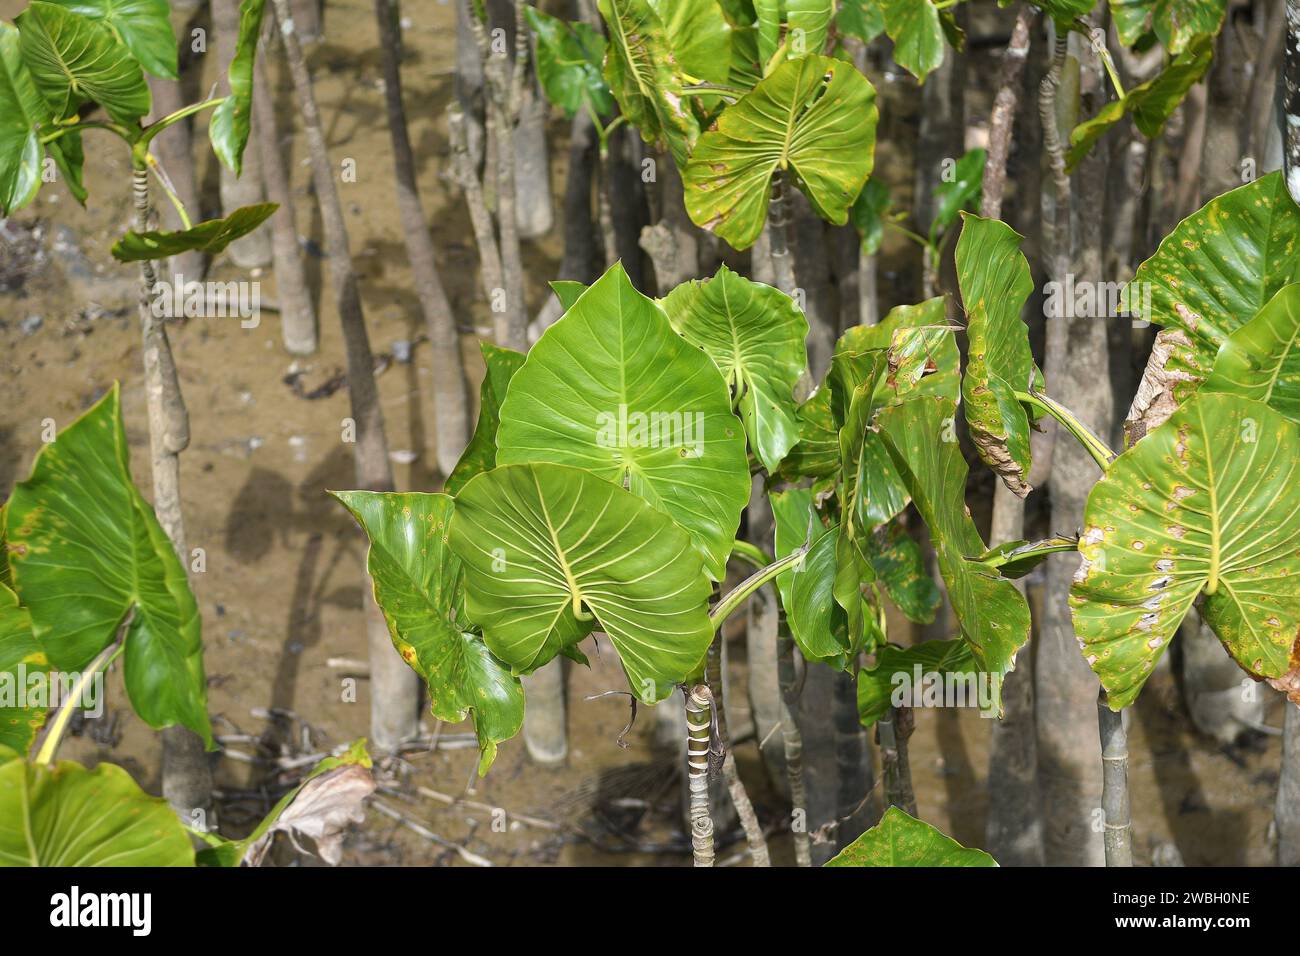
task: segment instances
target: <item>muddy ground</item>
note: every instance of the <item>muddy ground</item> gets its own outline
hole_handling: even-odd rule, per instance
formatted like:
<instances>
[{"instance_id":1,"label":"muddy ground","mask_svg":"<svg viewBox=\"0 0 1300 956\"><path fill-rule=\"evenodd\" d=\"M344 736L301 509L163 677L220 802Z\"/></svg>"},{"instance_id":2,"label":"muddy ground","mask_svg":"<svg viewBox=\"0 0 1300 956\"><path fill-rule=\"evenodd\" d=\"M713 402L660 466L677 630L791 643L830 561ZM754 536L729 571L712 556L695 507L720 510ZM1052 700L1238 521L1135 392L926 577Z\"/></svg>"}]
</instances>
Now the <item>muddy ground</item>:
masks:
<instances>
[{"instance_id":1,"label":"muddy ground","mask_svg":"<svg viewBox=\"0 0 1300 956\"><path fill-rule=\"evenodd\" d=\"M342 342L319 256L321 240L301 138L286 144L310 274L320 300L321 350L297 363L283 351L273 312L255 329L241 329L235 319L189 320L173 326L172 339L191 416L192 444L181 460L188 543L207 551L207 570L193 582L203 615L211 714L227 748L214 762L223 825L239 833L289 781L268 761L322 751L367 733L369 685L361 679L355 702L344 700L348 667L330 666L331 659L364 659L366 644L361 612L364 548L349 517L323 491L352 485L351 453L340 441L340 420L349 414L345 389L314 401L299 397L284 379L297 371L308 390L342 372ZM628 714L619 699L583 700L624 682L608 644L589 670L570 669L570 756L562 768L533 767L518 740L505 744L487 779L474 781L475 749L460 746L468 726L442 728L440 749L408 754L392 783L412 796L381 794L379 799L437 836L435 841L373 808L346 844L346 864L466 864L476 855L495 864L686 864L690 848L676 817L675 760L652 747L652 720L641 719L622 750L616 741ZM129 161L119 143L91 132L87 140L89 204L83 211L57 184L7 224L3 265L10 288L0 293L0 496L26 475L39 445L43 418L66 424L119 379L136 481L150 495L140 347L131 296L135 272L112 262L108 246L128 224ZM1172 842L1188 864L1268 864L1268 835L1280 748L1274 736L1228 750L1191 732L1168 673L1162 673L1137 707L1131 738L1134 823L1139 861L1149 862L1154 847ZM422 332L393 201L373 10L364 0L330 0L323 41L309 51L333 161L356 158L358 179L340 185L373 346L391 356ZM447 178L445 108L450 98L455 35L452 6L440 0L406 7L406 99L425 206L475 378L482 374L471 330L489 322L476 288L476 256L463 203ZM972 712L918 712L912 762L921 816L968 844L982 844L990 724ZM437 490L430 446L431 392L426 348L416 345L410 363L391 361L378 380L399 489ZM150 792L160 792L158 737L131 714L115 675L106 717L85 723L62 751L67 758L122 763ZM764 784L753 739L737 749L765 820L777 827L786 813ZM560 250L554 234L524 250L531 276L554 276ZM265 299L276 297L273 275L243 272L219 258L212 277L259 279ZM297 115L285 73L272 72L282 124ZM557 196L562 191L566 124L555 122L553 173ZM197 170L207 197L216 197L216 163L203 143ZM749 723L742 693L732 691L732 727ZM734 688L743 688L743 640L733 650ZM777 861L790 859L789 836L778 831L772 838ZM416 787L481 803L449 807ZM540 278L529 285L533 313L546 293ZM508 825L494 828L491 807L506 810ZM0 14L10 20L21 4L2 0ZM719 856L736 863L743 840Z\"/></svg>"}]
</instances>

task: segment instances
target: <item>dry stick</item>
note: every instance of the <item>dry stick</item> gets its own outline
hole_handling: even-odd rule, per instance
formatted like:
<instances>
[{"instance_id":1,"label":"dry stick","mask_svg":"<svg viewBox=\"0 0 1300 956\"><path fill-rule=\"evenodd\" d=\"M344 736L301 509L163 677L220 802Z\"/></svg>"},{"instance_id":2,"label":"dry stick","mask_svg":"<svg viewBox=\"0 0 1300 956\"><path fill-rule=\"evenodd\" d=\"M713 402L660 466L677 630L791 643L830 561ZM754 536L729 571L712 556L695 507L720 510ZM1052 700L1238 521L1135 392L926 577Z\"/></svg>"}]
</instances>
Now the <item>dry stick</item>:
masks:
<instances>
[{"instance_id":1,"label":"dry stick","mask_svg":"<svg viewBox=\"0 0 1300 956\"><path fill-rule=\"evenodd\" d=\"M997 859L1027 865L1041 864L1041 829L1037 809L1036 749L1034 737L1033 688L1027 648L1023 654L1027 665L1018 673L1009 674L1004 689L1004 718L994 723L989 761L989 785L996 798L990 800L986 823L987 840ZM1002 61L999 82L989 122L988 156L983 174L981 216L1001 219L1011 142L1035 16L1034 8L1022 3L1018 9L1012 33ZM1023 539L1025 502L1000 481L995 484L990 539L991 543ZM1014 583L1023 591L1023 581Z\"/></svg>"},{"instance_id":2,"label":"dry stick","mask_svg":"<svg viewBox=\"0 0 1300 956\"><path fill-rule=\"evenodd\" d=\"M799 694L794 655L794 642L783 610L778 613L777 651L778 655L778 678L783 702L781 724L792 807L792 830L797 866L812 867L811 844L807 815L807 799L802 762L802 737L795 716L798 712Z\"/></svg>"},{"instance_id":3,"label":"dry stick","mask_svg":"<svg viewBox=\"0 0 1300 956\"><path fill-rule=\"evenodd\" d=\"M375 0L375 10L379 31L385 88L385 104L393 149L397 204L414 285L422 307L430 341L433 382L437 465L443 476L450 475L467 443L470 431L466 376L453 314L438 273L433 243L426 223L416 181L415 162L406 123L401 84L401 44L398 0Z\"/></svg>"},{"instance_id":4,"label":"dry stick","mask_svg":"<svg viewBox=\"0 0 1300 956\"><path fill-rule=\"evenodd\" d=\"M1098 724L1102 751L1103 771L1102 805L1105 817L1104 845L1106 867L1129 867L1133 866L1130 807L1128 785L1128 746L1122 711L1116 712L1110 709L1104 688L1099 695L1097 704Z\"/></svg>"},{"instance_id":5,"label":"dry stick","mask_svg":"<svg viewBox=\"0 0 1300 956\"><path fill-rule=\"evenodd\" d=\"M471 152L470 121L456 103L448 107L449 138L452 152L453 175L465 198L480 259L480 276L485 296L491 303L497 290L504 288L503 272L494 228Z\"/></svg>"},{"instance_id":6,"label":"dry stick","mask_svg":"<svg viewBox=\"0 0 1300 956\"><path fill-rule=\"evenodd\" d=\"M140 289L139 308L144 358L144 376L149 428L155 512L183 567L189 569L179 488L179 455L189 444L189 422L164 321L153 314L152 297L157 278L153 261L140 261ZM161 731L163 746L162 774L164 795L177 814L189 822L195 810L203 811L212 825L212 777L201 739L189 729L178 725ZM136 232L144 233L150 228L151 210L147 168L142 157L133 161L133 200Z\"/></svg>"},{"instance_id":7,"label":"dry stick","mask_svg":"<svg viewBox=\"0 0 1300 956\"><path fill-rule=\"evenodd\" d=\"M259 55L255 64L255 81L253 87L253 115L264 183L268 200L279 205L271 220L271 249L280 310L281 336L285 349L292 354L305 355L314 353L318 347L317 317L305 274L298 238L293 194L283 155L280 136L263 55ZM268 49L268 44L262 43L259 54ZM272 26L268 21L266 33L271 34Z\"/></svg>"},{"instance_id":8,"label":"dry stick","mask_svg":"<svg viewBox=\"0 0 1300 956\"><path fill-rule=\"evenodd\" d=\"M746 789L739 775L728 732L724 694L723 657L723 628L719 627L708 652L706 666L707 672L706 679L712 693L714 718L717 728L718 739L724 753L722 768L723 777L746 837L755 867L767 867L771 865L769 852L762 828Z\"/></svg>"},{"instance_id":9,"label":"dry stick","mask_svg":"<svg viewBox=\"0 0 1300 956\"><path fill-rule=\"evenodd\" d=\"M273 0L286 58L293 81L312 162L313 179L322 221L328 267L344 338L352 425L355 429L354 466L358 488L371 491L391 491L394 486L371 351L356 274L353 269L347 233L310 76L290 15L288 0ZM418 686L415 674L407 667L393 647L385 623L374 603L372 590L367 580L362 590L371 666L371 739L380 751L394 752L403 740L418 734Z\"/></svg>"},{"instance_id":10,"label":"dry stick","mask_svg":"<svg viewBox=\"0 0 1300 956\"><path fill-rule=\"evenodd\" d=\"M685 705L688 733L688 776L690 799L690 814L694 863L695 867L712 867L714 863L713 822L710 814L708 785L713 707L712 695L707 685L696 685L687 696Z\"/></svg>"}]
</instances>

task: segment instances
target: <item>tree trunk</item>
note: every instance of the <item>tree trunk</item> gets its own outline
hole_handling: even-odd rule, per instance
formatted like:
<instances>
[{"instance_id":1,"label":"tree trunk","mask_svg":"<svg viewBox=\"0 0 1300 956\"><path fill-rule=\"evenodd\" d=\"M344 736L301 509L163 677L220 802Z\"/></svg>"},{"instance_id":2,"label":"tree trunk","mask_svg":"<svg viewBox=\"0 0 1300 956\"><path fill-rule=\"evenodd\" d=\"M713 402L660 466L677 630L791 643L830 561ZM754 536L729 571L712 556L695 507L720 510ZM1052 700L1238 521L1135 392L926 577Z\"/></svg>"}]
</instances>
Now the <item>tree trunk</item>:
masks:
<instances>
[{"instance_id":1,"label":"tree trunk","mask_svg":"<svg viewBox=\"0 0 1300 956\"><path fill-rule=\"evenodd\" d=\"M550 167L546 128L549 112L549 102L538 92L531 69L520 91L519 121L515 136L516 216L520 237L530 239L538 238L547 234L554 225L554 212L550 178Z\"/></svg>"},{"instance_id":2,"label":"tree trunk","mask_svg":"<svg viewBox=\"0 0 1300 956\"><path fill-rule=\"evenodd\" d=\"M833 673L834 696L832 706L834 722L834 739L838 789L837 796L835 842L838 849L843 849L865 831L873 816L870 798L873 789L874 777L869 739L860 722L857 704L856 676L848 671Z\"/></svg>"},{"instance_id":3,"label":"tree trunk","mask_svg":"<svg viewBox=\"0 0 1300 956\"><path fill-rule=\"evenodd\" d=\"M1102 806L1104 814L1104 842L1105 862L1107 867L1129 867L1133 866L1128 770L1129 757L1124 712L1113 712L1108 705L1104 690L1099 696L1097 704L1099 733L1103 764Z\"/></svg>"},{"instance_id":4,"label":"tree trunk","mask_svg":"<svg viewBox=\"0 0 1300 956\"><path fill-rule=\"evenodd\" d=\"M788 775L792 809L792 830L797 866L812 867L809 828L808 803L802 763L803 741L796 715L799 711L799 689L797 684L794 643L782 612L778 623L778 671L784 707L781 722L786 770Z\"/></svg>"},{"instance_id":5,"label":"tree trunk","mask_svg":"<svg viewBox=\"0 0 1300 956\"><path fill-rule=\"evenodd\" d=\"M709 810L709 785L712 715L712 699L707 685L697 685L687 697L686 708L688 731L688 775L690 798L690 810L694 863L695 867L712 867L714 863L713 822Z\"/></svg>"},{"instance_id":6,"label":"tree trunk","mask_svg":"<svg viewBox=\"0 0 1300 956\"><path fill-rule=\"evenodd\" d=\"M527 702L523 731L526 748L531 758L537 763L548 766L562 763L567 757L567 743L564 662L562 657L556 657L533 673L521 677Z\"/></svg>"},{"instance_id":7,"label":"tree trunk","mask_svg":"<svg viewBox=\"0 0 1300 956\"><path fill-rule=\"evenodd\" d=\"M1195 728L1226 746L1240 739L1249 728L1257 728L1264 723L1265 695L1259 692L1262 688L1246 675L1225 650L1218 638L1193 607L1179 629L1178 651L1182 681L1182 692Z\"/></svg>"},{"instance_id":8,"label":"tree trunk","mask_svg":"<svg viewBox=\"0 0 1300 956\"><path fill-rule=\"evenodd\" d=\"M393 149L397 204L413 280L422 307L430 341L434 392L437 462L440 473L449 476L468 441L470 432L467 384L454 317L438 273L433 243L425 220L417 186L414 157L406 125L401 82L401 44L398 0L376 0L375 8L379 29L385 84L385 104Z\"/></svg>"},{"instance_id":9,"label":"tree trunk","mask_svg":"<svg viewBox=\"0 0 1300 956\"><path fill-rule=\"evenodd\" d=\"M274 7L298 101L312 165L314 185L321 214L327 264L345 344L352 427L355 431L354 465L358 488L371 491L391 491L394 487L371 351L356 274L353 269L347 233L310 77L289 13L289 0L274 0ZM415 673L408 668L393 647L385 622L375 606L369 580L363 582L363 598L371 667L371 739L377 750L391 752L418 733L419 686Z\"/></svg>"},{"instance_id":10,"label":"tree trunk","mask_svg":"<svg viewBox=\"0 0 1300 956\"><path fill-rule=\"evenodd\" d=\"M323 35L321 18L323 0L290 0L290 6L292 13L295 31L301 43L312 43L320 39Z\"/></svg>"},{"instance_id":11,"label":"tree trunk","mask_svg":"<svg viewBox=\"0 0 1300 956\"><path fill-rule=\"evenodd\" d=\"M223 164L220 168L220 192L223 215L228 215L239 208L264 201L258 148L246 149L243 157L242 174L237 175ZM228 68L236 52L240 23L239 0L211 0L210 8L220 67L219 94L229 96ZM262 267L271 264L271 243L269 230L259 228L229 244L227 251L232 262L245 269Z\"/></svg>"},{"instance_id":12,"label":"tree trunk","mask_svg":"<svg viewBox=\"0 0 1300 956\"><path fill-rule=\"evenodd\" d=\"M179 455L189 445L189 421L164 320L152 314L153 291L157 278L153 261L141 260L139 308L144 362L144 382L149 428L155 513L187 573L190 563L186 547L179 489ZM211 769L201 739L187 727L173 726L162 731L163 757L162 761L163 795L183 822L213 830L216 822L213 816ZM140 163L133 170L134 229L139 233L150 230L151 210L147 167Z\"/></svg>"},{"instance_id":13,"label":"tree trunk","mask_svg":"<svg viewBox=\"0 0 1300 956\"><path fill-rule=\"evenodd\" d=\"M1283 742L1282 768L1275 810L1275 817L1278 839L1278 864L1282 866L1300 866L1300 705L1286 701L1285 707Z\"/></svg>"},{"instance_id":14,"label":"tree trunk","mask_svg":"<svg viewBox=\"0 0 1300 956\"><path fill-rule=\"evenodd\" d=\"M306 278L298 237L293 193L285 162L264 56L260 52L255 65L253 116L267 198L280 206L270 220L273 264L280 315L282 341L286 350L295 355L311 355L318 349L318 329L314 303ZM269 29L260 50L266 51L270 36Z\"/></svg>"},{"instance_id":15,"label":"tree trunk","mask_svg":"<svg viewBox=\"0 0 1300 956\"><path fill-rule=\"evenodd\" d=\"M722 773L728 793L744 832L751 853L752 865L758 867L770 867L770 857L765 837L744 784L740 778L735 758L731 748L726 712L725 639L720 627L708 652L706 667L706 681L712 692L714 720L719 744L723 752Z\"/></svg>"}]
</instances>

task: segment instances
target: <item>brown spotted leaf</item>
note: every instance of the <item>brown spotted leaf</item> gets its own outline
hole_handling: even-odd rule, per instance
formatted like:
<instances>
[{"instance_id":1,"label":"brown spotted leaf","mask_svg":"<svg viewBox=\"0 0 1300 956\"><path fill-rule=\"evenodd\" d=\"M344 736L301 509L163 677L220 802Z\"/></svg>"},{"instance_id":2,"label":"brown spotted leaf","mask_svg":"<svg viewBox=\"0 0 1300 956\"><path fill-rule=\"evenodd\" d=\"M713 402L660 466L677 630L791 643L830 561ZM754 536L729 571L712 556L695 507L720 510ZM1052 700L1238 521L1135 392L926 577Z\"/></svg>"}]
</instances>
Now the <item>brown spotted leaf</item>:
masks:
<instances>
[{"instance_id":1,"label":"brown spotted leaf","mask_svg":"<svg viewBox=\"0 0 1300 956\"><path fill-rule=\"evenodd\" d=\"M1300 426L1262 403L1227 394L1199 392L1116 461L1090 493L1079 549L1083 558L1070 594L1074 626L1086 659L1100 679L1115 710L1132 703L1190 607L1202 593L1204 618L1242 668L1259 677L1276 678L1288 671L1300 622L1300 509L1295 500L1300 483Z\"/></svg>"}]
</instances>

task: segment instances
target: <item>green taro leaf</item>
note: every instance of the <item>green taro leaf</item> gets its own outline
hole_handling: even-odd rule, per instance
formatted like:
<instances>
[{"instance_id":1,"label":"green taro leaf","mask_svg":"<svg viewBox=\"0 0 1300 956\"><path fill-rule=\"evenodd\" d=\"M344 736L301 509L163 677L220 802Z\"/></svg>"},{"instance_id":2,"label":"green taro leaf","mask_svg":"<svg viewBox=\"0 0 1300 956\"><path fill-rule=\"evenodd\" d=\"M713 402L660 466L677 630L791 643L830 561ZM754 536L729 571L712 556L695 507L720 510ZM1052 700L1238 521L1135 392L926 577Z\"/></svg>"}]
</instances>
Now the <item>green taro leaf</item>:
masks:
<instances>
[{"instance_id":1,"label":"green taro leaf","mask_svg":"<svg viewBox=\"0 0 1300 956\"><path fill-rule=\"evenodd\" d=\"M480 341L480 348L486 368L485 376L480 387L480 401L478 418L473 436L444 485L444 492L454 495L475 475L493 468L496 464L496 436L500 420L500 409L505 400L508 384L515 373L523 365L525 356L521 353Z\"/></svg>"},{"instance_id":2,"label":"green taro leaf","mask_svg":"<svg viewBox=\"0 0 1300 956\"><path fill-rule=\"evenodd\" d=\"M1300 481L1300 427L1267 405L1232 395L1201 391L1117 459L1089 495L1079 550L1083 559L1070 593L1074 625L1086 658L1107 691L1112 709L1131 705L1195 599L1204 593L1203 617L1240 665L1255 676L1276 677L1286 672L1300 625L1300 509L1293 504Z\"/></svg>"},{"instance_id":3,"label":"green taro leaf","mask_svg":"<svg viewBox=\"0 0 1300 956\"><path fill-rule=\"evenodd\" d=\"M1126 46L1135 46L1148 31L1153 31L1171 54L1179 54L1201 35L1213 36L1218 33L1225 16L1227 0L1109 0L1109 7L1121 42Z\"/></svg>"},{"instance_id":4,"label":"green taro leaf","mask_svg":"<svg viewBox=\"0 0 1300 956\"><path fill-rule=\"evenodd\" d=\"M504 465L471 480L457 497L449 545L465 564L467 617L481 626L488 648L518 674L533 671L585 634L590 615L618 651L633 693L649 704L662 699L699 667L713 636L706 603L711 590L702 559L689 536L669 518L614 483L575 468L554 464Z\"/></svg>"},{"instance_id":5,"label":"green taro leaf","mask_svg":"<svg viewBox=\"0 0 1300 956\"><path fill-rule=\"evenodd\" d=\"M931 243L935 244L939 235L944 232L955 222L962 211L978 203L982 190L982 178L987 156L985 149L976 148L967 151L955 164L951 172L951 178L943 178L934 188L936 211L929 233Z\"/></svg>"},{"instance_id":6,"label":"green taro leaf","mask_svg":"<svg viewBox=\"0 0 1300 956\"><path fill-rule=\"evenodd\" d=\"M1030 439L1031 419L1013 393L1043 390L1043 375L1035 365L1021 311L1034 287L1029 265L1019 246L1023 238L1002 222L966 214L955 255L958 280L967 317L968 365L961 383L965 418L980 457L1015 494L1024 498L1031 489L1027 479L1031 464Z\"/></svg>"},{"instance_id":7,"label":"green taro leaf","mask_svg":"<svg viewBox=\"0 0 1300 956\"><path fill-rule=\"evenodd\" d=\"M1058 27L1058 32L1064 32L1079 17L1089 13L1096 4L1098 0L1031 0L1032 5L1042 10L1053 18ZM1012 5L1015 0L999 0L999 6L1004 8Z\"/></svg>"},{"instance_id":8,"label":"green taro leaf","mask_svg":"<svg viewBox=\"0 0 1300 956\"><path fill-rule=\"evenodd\" d=\"M537 39L537 73L545 96L571 118L588 103L601 116L612 114L615 104L601 72L601 65L605 54L606 40L593 27L580 21L569 23L546 14L532 6L525 6L525 15Z\"/></svg>"},{"instance_id":9,"label":"green taro leaf","mask_svg":"<svg viewBox=\"0 0 1300 956\"><path fill-rule=\"evenodd\" d=\"M839 529L835 526L826 527L813 510L814 495L808 488L771 493L770 500L775 522L774 555L778 561L804 545L811 529L809 548L802 561L789 572L778 576L776 582L791 633L805 659L824 662L840 670L844 669L851 644L847 635L848 620L844 611L832 598L836 574L836 544Z\"/></svg>"},{"instance_id":10,"label":"green taro leaf","mask_svg":"<svg viewBox=\"0 0 1300 956\"><path fill-rule=\"evenodd\" d=\"M693 280L677 288L663 304L674 329L688 341L708 354L725 378L738 407L752 450L770 475L800 437L793 391L807 366L806 341L809 323L791 299L778 289L746 279L722 265L712 280Z\"/></svg>"},{"instance_id":11,"label":"green taro leaf","mask_svg":"<svg viewBox=\"0 0 1300 956\"><path fill-rule=\"evenodd\" d=\"M159 867L194 866L194 854L188 834L165 800L145 794L123 768L103 762L91 771L72 761L60 761L53 767L30 764L17 753L0 745L0 867L89 867L112 866Z\"/></svg>"},{"instance_id":12,"label":"green taro leaf","mask_svg":"<svg viewBox=\"0 0 1300 956\"><path fill-rule=\"evenodd\" d=\"M793 483L805 478L822 479L832 477L839 469L839 436L831 412L829 387L824 384L795 411L799 434L799 440L784 459L773 477L776 481Z\"/></svg>"},{"instance_id":13,"label":"green taro leaf","mask_svg":"<svg viewBox=\"0 0 1300 956\"><path fill-rule=\"evenodd\" d=\"M122 262L163 259L185 251L198 250L212 256L224 250L229 243L253 231L269 218L278 207L276 203L261 203L239 208L225 218L205 221L185 230L172 231L128 232L111 247L113 257Z\"/></svg>"},{"instance_id":14,"label":"green taro leaf","mask_svg":"<svg viewBox=\"0 0 1300 956\"><path fill-rule=\"evenodd\" d=\"M787 42L787 58L796 58L809 54L820 54L824 52L830 25L835 16L835 0L755 0L754 4L758 22L760 63L767 64L776 52L783 39Z\"/></svg>"},{"instance_id":15,"label":"green taro leaf","mask_svg":"<svg viewBox=\"0 0 1300 956\"><path fill-rule=\"evenodd\" d=\"M849 63L815 54L783 63L742 98L724 110L711 129L700 137L684 173L686 209L694 223L720 236L737 249L747 249L759 235L767 215L772 177L789 169L819 215L837 225L847 221L848 212L872 170L877 117L874 87Z\"/></svg>"},{"instance_id":16,"label":"green taro leaf","mask_svg":"<svg viewBox=\"0 0 1300 956\"><path fill-rule=\"evenodd\" d=\"M1206 36L1197 38L1172 62L1154 78L1128 91L1122 99L1109 102L1093 117L1079 124L1070 134L1070 144L1067 154L1067 170L1072 171L1103 135L1126 116L1131 115L1136 126L1148 139L1160 136L1166 122L1192 87L1203 78L1213 59L1213 38Z\"/></svg>"},{"instance_id":17,"label":"green taro leaf","mask_svg":"<svg viewBox=\"0 0 1300 956\"><path fill-rule=\"evenodd\" d=\"M1211 374L1203 386L1204 391L1232 393L1268 404L1292 421L1300 422L1300 283L1294 283L1281 289L1258 314L1231 334L1220 349Z\"/></svg>"},{"instance_id":18,"label":"green taro leaf","mask_svg":"<svg viewBox=\"0 0 1300 956\"><path fill-rule=\"evenodd\" d=\"M170 22L170 8L167 0L50 0L74 13L106 23L144 69L155 76L174 80L178 79L177 64L177 41Z\"/></svg>"},{"instance_id":19,"label":"green taro leaf","mask_svg":"<svg viewBox=\"0 0 1300 956\"><path fill-rule=\"evenodd\" d=\"M715 581L723 578L741 512L749 500L750 482L743 426L733 413L726 383L711 358L676 334L659 306L635 290L620 263L613 266L539 339L512 380L500 416L496 458L498 465L545 461L574 466L632 491L687 530Z\"/></svg>"},{"instance_id":20,"label":"green taro leaf","mask_svg":"<svg viewBox=\"0 0 1300 956\"><path fill-rule=\"evenodd\" d=\"M524 697L521 683L487 648L481 636L469 632L469 622L464 618L461 590L462 564L447 545L455 501L447 494L348 492L331 492L352 513L371 541L366 565L372 579L375 599L385 618L393 643L405 662L421 676L428 688L432 715L453 724L472 714L480 749L479 774L484 775L495 758L498 743L516 735L523 723Z\"/></svg>"},{"instance_id":21,"label":"green taro leaf","mask_svg":"<svg viewBox=\"0 0 1300 956\"><path fill-rule=\"evenodd\" d=\"M840 34L854 37L865 43L869 43L885 31L884 17L877 0L843 0L836 16L836 27Z\"/></svg>"},{"instance_id":22,"label":"green taro leaf","mask_svg":"<svg viewBox=\"0 0 1300 956\"><path fill-rule=\"evenodd\" d=\"M150 94L139 65L105 21L86 18L56 4L35 0L17 18L21 53L36 85L58 121L72 116L83 103L92 102L102 106L114 121L133 128L151 109Z\"/></svg>"},{"instance_id":23,"label":"green taro leaf","mask_svg":"<svg viewBox=\"0 0 1300 956\"><path fill-rule=\"evenodd\" d=\"M48 673L48 662L41 646L33 636L29 611L20 606L16 594L5 585L0 583L0 748L8 747L25 755L45 719L45 707L35 705L49 699L30 701L25 692L30 686L27 678L31 675Z\"/></svg>"},{"instance_id":24,"label":"green taro leaf","mask_svg":"<svg viewBox=\"0 0 1300 956\"><path fill-rule=\"evenodd\" d=\"M1174 388L1174 397L1180 403L1206 378L1226 338L1255 316L1283 286L1300 280L1300 210L1289 196L1281 172L1274 172L1216 198L1183 221L1162 241L1155 254L1139 267L1125 293L1127 309L1180 334L1166 369L1176 378L1186 380Z\"/></svg>"},{"instance_id":25,"label":"green taro leaf","mask_svg":"<svg viewBox=\"0 0 1300 956\"><path fill-rule=\"evenodd\" d=\"M973 559L995 569L1005 578L1018 579L1030 573L1052 554L1077 551L1078 539L1072 536L1058 535L1037 541L1017 540L1006 542L993 547L983 554Z\"/></svg>"},{"instance_id":26,"label":"green taro leaf","mask_svg":"<svg viewBox=\"0 0 1300 956\"><path fill-rule=\"evenodd\" d=\"M228 68L229 96L215 109L209 125L209 138L214 152L222 163L238 175L242 172L242 157L250 135L255 60L266 0L241 0L239 30L235 53Z\"/></svg>"},{"instance_id":27,"label":"green taro leaf","mask_svg":"<svg viewBox=\"0 0 1300 956\"><path fill-rule=\"evenodd\" d=\"M934 673L941 676L949 674L974 675L979 671L969 644L961 639L924 641L904 649L888 643L876 649L874 667L860 669L857 679L857 703L860 722L869 728L894 706L896 690L900 704L913 706L913 697L905 691L909 688L923 701L925 685L917 683L916 676L918 664L923 675ZM963 684L969 688L969 678L963 678Z\"/></svg>"},{"instance_id":28,"label":"green taro leaf","mask_svg":"<svg viewBox=\"0 0 1300 956\"><path fill-rule=\"evenodd\" d=\"M922 83L930 72L942 65L945 53L945 33L938 10L932 0L876 0L883 14L885 30L894 43L893 59Z\"/></svg>"},{"instance_id":29,"label":"green taro leaf","mask_svg":"<svg viewBox=\"0 0 1300 956\"><path fill-rule=\"evenodd\" d=\"M955 404L948 398L925 395L882 410L877 417L879 431L930 533L954 613L980 667L995 677L996 708L1000 714L1000 681L1014 666L1015 654L1029 639L1029 611L1023 595L994 569L972 560L987 550L967 510L964 498L968 470L955 433Z\"/></svg>"},{"instance_id":30,"label":"green taro leaf","mask_svg":"<svg viewBox=\"0 0 1300 956\"><path fill-rule=\"evenodd\" d=\"M865 832L825 865L839 867L997 867L996 861L982 850L965 847L935 828L913 817L892 805L886 811L880 823Z\"/></svg>"},{"instance_id":31,"label":"green taro leaf","mask_svg":"<svg viewBox=\"0 0 1300 956\"><path fill-rule=\"evenodd\" d=\"M877 579L884 587L889 597L908 619L916 623L932 623L940 601L940 594L926 567L919 545L896 518L876 529L868 538L866 551Z\"/></svg>"},{"instance_id":32,"label":"green taro leaf","mask_svg":"<svg viewBox=\"0 0 1300 956\"><path fill-rule=\"evenodd\" d=\"M152 510L132 483L125 432L120 414L117 385L38 453L30 478L18 484L6 506L6 538L15 592L30 611L34 635L54 669L79 672L112 641L126 619L124 657L125 690L135 711L152 728L183 724L213 746L208 716L199 614L181 563Z\"/></svg>"},{"instance_id":33,"label":"green taro leaf","mask_svg":"<svg viewBox=\"0 0 1300 956\"><path fill-rule=\"evenodd\" d=\"M21 58L19 32L12 26L0 20L0 216L7 216L32 201L40 188L44 150L40 140L43 126L47 126L50 119L49 109L36 87L30 72Z\"/></svg>"},{"instance_id":34,"label":"green taro leaf","mask_svg":"<svg viewBox=\"0 0 1300 956\"><path fill-rule=\"evenodd\" d=\"M699 126L682 93L683 81L677 70L664 25L647 0L599 0L598 7L609 31L610 45L605 61L605 78L624 115L638 129L647 143L665 139L677 165L683 167L699 133Z\"/></svg>"},{"instance_id":35,"label":"green taro leaf","mask_svg":"<svg viewBox=\"0 0 1300 956\"><path fill-rule=\"evenodd\" d=\"M874 255L878 252L883 239L884 227L891 203L888 187L879 179L873 178L868 180L851 209L851 221L859 236L862 250L866 255Z\"/></svg>"},{"instance_id":36,"label":"green taro leaf","mask_svg":"<svg viewBox=\"0 0 1300 956\"><path fill-rule=\"evenodd\" d=\"M647 0L662 23L675 66L694 80L723 84L728 82L731 70L732 28L725 18L721 7L713 0Z\"/></svg>"},{"instance_id":37,"label":"green taro leaf","mask_svg":"<svg viewBox=\"0 0 1300 956\"><path fill-rule=\"evenodd\" d=\"M553 292L559 300L564 311L568 310L588 287L585 283L574 280L554 280L548 283Z\"/></svg>"}]
</instances>

